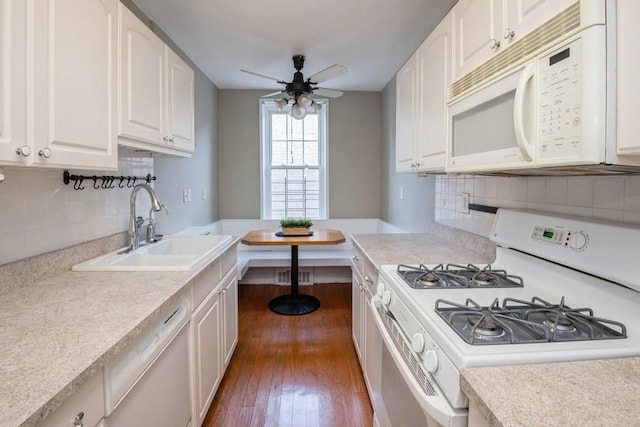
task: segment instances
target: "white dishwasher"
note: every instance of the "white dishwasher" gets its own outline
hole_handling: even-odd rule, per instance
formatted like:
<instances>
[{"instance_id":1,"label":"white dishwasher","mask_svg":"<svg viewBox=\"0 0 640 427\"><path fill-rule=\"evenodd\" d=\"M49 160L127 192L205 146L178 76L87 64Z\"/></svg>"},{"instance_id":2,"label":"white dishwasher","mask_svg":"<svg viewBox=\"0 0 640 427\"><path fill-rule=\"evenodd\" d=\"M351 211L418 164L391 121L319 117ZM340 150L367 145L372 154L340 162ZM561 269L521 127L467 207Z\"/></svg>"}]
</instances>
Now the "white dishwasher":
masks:
<instances>
[{"instance_id":1,"label":"white dishwasher","mask_svg":"<svg viewBox=\"0 0 640 427\"><path fill-rule=\"evenodd\" d=\"M190 408L187 322L190 314L190 304L187 297L177 303L174 309L133 343L128 345L121 355L105 367L105 394L106 412L105 427L144 427L148 426L161 427L183 427L189 425L191 413Z\"/></svg>"}]
</instances>

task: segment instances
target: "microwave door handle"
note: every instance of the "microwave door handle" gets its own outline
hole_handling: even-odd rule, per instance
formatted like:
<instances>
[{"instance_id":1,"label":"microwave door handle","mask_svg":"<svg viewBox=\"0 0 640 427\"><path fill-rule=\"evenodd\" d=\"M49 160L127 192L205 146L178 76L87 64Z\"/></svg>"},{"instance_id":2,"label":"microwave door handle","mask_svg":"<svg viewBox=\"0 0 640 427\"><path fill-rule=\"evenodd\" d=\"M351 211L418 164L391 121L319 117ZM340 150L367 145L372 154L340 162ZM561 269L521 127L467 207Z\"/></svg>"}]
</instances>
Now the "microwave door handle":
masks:
<instances>
[{"instance_id":1,"label":"microwave door handle","mask_svg":"<svg viewBox=\"0 0 640 427\"><path fill-rule=\"evenodd\" d=\"M514 125L516 142L526 161L531 161L533 157L532 149L524 128L524 107L526 86L528 82L534 75L534 64L529 64L522 73L516 88L514 103Z\"/></svg>"}]
</instances>

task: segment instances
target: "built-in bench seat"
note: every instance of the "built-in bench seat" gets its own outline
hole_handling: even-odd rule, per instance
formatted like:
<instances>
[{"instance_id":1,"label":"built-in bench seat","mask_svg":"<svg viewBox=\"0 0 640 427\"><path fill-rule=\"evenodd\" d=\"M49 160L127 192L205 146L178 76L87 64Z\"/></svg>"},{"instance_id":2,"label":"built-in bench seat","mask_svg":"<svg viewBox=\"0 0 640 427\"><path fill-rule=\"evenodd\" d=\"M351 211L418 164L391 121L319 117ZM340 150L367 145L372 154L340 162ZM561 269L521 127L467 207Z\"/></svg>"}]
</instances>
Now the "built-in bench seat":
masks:
<instances>
[{"instance_id":1,"label":"built-in bench seat","mask_svg":"<svg viewBox=\"0 0 640 427\"><path fill-rule=\"evenodd\" d=\"M352 254L351 242L349 238L350 234L391 233L404 233L405 231L378 219L345 219L341 220L315 220L313 228L336 229L341 231L345 236L347 242L336 245L308 246L299 246L299 268L318 268L328 270L332 267L344 268L350 266L350 258ZM237 268L239 280L244 278L250 268L263 269L285 269L291 266L290 258L291 252L288 246L251 246L239 244ZM181 232L180 235L214 234L242 236L252 230L278 229L280 221L270 220L221 220L216 222L202 226L192 227ZM259 282L264 283L263 278L267 276L260 276ZM273 273L269 277L274 277Z\"/></svg>"},{"instance_id":2,"label":"built-in bench seat","mask_svg":"<svg viewBox=\"0 0 640 427\"><path fill-rule=\"evenodd\" d=\"M285 268L291 266L290 251L276 250L240 250L238 253L238 278L241 279L250 267L274 267ZM298 255L299 267L319 267L350 266L350 258L352 254L349 250L304 250L300 249Z\"/></svg>"}]
</instances>

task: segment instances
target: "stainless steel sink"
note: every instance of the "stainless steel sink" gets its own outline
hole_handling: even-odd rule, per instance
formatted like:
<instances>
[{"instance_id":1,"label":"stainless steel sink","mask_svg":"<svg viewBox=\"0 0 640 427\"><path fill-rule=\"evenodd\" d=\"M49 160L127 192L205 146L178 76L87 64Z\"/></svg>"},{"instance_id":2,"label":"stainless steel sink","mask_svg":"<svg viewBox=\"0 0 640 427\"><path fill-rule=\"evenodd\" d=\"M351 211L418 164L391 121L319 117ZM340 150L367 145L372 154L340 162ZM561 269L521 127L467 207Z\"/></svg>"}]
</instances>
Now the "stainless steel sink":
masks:
<instances>
[{"instance_id":1,"label":"stainless steel sink","mask_svg":"<svg viewBox=\"0 0 640 427\"><path fill-rule=\"evenodd\" d=\"M231 236L218 235L214 236L177 236L167 237L159 242L142 246L135 250L123 254L121 249L73 266L71 270L78 271L187 271L202 263L215 257L231 241Z\"/></svg>"}]
</instances>

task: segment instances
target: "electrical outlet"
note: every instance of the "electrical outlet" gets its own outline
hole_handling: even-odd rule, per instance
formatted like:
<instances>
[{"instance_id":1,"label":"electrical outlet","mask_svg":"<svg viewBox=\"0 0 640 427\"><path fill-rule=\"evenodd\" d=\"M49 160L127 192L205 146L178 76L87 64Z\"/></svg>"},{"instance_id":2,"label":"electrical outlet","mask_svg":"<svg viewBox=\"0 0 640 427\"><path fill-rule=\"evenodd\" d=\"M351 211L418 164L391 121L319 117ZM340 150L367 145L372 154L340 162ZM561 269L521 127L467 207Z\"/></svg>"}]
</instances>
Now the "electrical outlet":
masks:
<instances>
[{"instance_id":1,"label":"electrical outlet","mask_svg":"<svg viewBox=\"0 0 640 427\"><path fill-rule=\"evenodd\" d=\"M206 189L204 188L202 188L201 193L201 197L203 201L206 200L207 196Z\"/></svg>"},{"instance_id":2,"label":"electrical outlet","mask_svg":"<svg viewBox=\"0 0 640 427\"><path fill-rule=\"evenodd\" d=\"M183 193L182 195L183 199L183 203L187 203L189 201L188 196L188 191L187 189L183 189Z\"/></svg>"},{"instance_id":3,"label":"electrical outlet","mask_svg":"<svg viewBox=\"0 0 640 427\"><path fill-rule=\"evenodd\" d=\"M469 206L470 198L470 194L468 193L462 193L457 195L456 200L456 211L461 213L468 214L470 213Z\"/></svg>"},{"instance_id":4,"label":"electrical outlet","mask_svg":"<svg viewBox=\"0 0 640 427\"><path fill-rule=\"evenodd\" d=\"M192 201L192 193L191 189L187 189L187 201L190 202Z\"/></svg>"}]
</instances>

